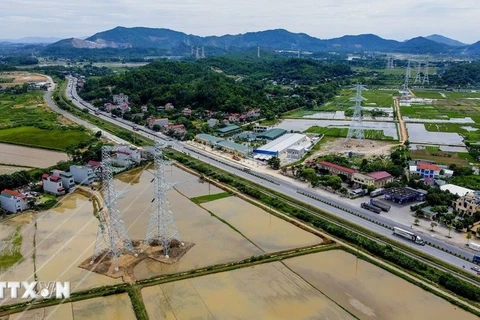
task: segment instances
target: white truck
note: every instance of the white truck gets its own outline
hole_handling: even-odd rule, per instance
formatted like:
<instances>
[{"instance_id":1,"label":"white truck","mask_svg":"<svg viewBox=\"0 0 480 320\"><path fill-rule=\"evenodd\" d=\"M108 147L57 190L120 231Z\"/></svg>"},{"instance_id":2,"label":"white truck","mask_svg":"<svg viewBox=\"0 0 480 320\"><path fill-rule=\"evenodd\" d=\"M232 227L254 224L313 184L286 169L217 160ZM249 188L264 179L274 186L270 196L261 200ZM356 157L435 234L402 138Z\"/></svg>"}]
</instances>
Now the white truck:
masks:
<instances>
[{"instance_id":1,"label":"white truck","mask_svg":"<svg viewBox=\"0 0 480 320\"><path fill-rule=\"evenodd\" d=\"M394 234L402 237L409 240L414 242L420 245L425 245L424 241L418 236L414 233L397 227L394 227Z\"/></svg>"}]
</instances>

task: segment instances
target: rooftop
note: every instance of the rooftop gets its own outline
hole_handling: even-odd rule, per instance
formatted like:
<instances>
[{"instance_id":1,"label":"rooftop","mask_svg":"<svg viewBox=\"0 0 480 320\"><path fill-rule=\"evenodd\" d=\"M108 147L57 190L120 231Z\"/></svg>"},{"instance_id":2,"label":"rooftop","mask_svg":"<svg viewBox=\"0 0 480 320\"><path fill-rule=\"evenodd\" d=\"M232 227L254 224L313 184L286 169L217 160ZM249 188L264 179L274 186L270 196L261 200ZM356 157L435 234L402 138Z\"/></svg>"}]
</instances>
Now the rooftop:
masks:
<instances>
[{"instance_id":1,"label":"rooftop","mask_svg":"<svg viewBox=\"0 0 480 320\"><path fill-rule=\"evenodd\" d=\"M215 130L215 132L220 133L228 133L237 130L241 129L241 127L236 125L230 125L223 128L218 128L220 129Z\"/></svg>"},{"instance_id":2,"label":"rooftop","mask_svg":"<svg viewBox=\"0 0 480 320\"><path fill-rule=\"evenodd\" d=\"M394 188L389 188L384 190L384 194L386 194L392 196L396 198L411 198L415 197L421 193L413 189L405 187L392 187Z\"/></svg>"},{"instance_id":3,"label":"rooftop","mask_svg":"<svg viewBox=\"0 0 480 320\"><path fill-rule=\"evenodd\" d=\"M232 142L233 141L223 140L219 142L218 141L217 145L224 147L228 149L235 150L240 152L244 154L247 154L249 150L249 149L247 146Z\"/></svg>"},{"instance_id":4,"label":"rooftop","mask_svg":"<svg viewBox=\"0 0 480 320\"><path fill-rule=\"evenodd\" d=\"M352 174L356 172L354 169L349 168L345 167L332 163L326 161L322 161L318 163L324 166L336 169L342 171L347 172Z\"/></svg>"},{"instance_id":5,"label":"rooftop","mask_svg":"<svg viewBox=\"0 0 480 320\"><path fill-rule=\"evenodd\" d=\"M281 151L286 149L287 148L292 146L300 141L306 137L305 135L296 133L292 133L294 134L285 134L282 136L270 142L263 146L258 148L257 150L275 152Z\"/></svg>"},{"instance_id":6,"label":"rooftop","mask_svg":"<svg viewBox=\"0 0 480 320\"><path fill-rule=\"evenodd\" d=\"M417 165L417 169L431 170L434 171L440 171L440 167L436 166L438 165L422 162L418 162Z\"/></svg>"},{"instance_id":7,"label":"rooftop","mask_svg":"<svg viewBox=\"0 0 480 320\"><path fill-rule=\"evenodd\" d=\"M224 140L225 139L221 138L211 135L207 134L197 134L197 136L196 137L201 140L210 142L211 143L215 144L219 142Z\"/></svg>"},{"instance_id":8,"label":"rooftop","mask_svg":"<svg viewBox=\"0 0 480 320\"><path fill-rule=\"evenodd\" d=\"M258 138L263 139L273 140L287 133L287 130L278 128L275 128L267 130L266 131L258 135Z\"/></svg>"},{"instance_id":9,"label":"rooftop","mask_svg":"<svg viewBox=\"0 0 480 320\"><path fill-rule=\"evenodd\" d=\"M464 196L468 193L474 192L474 190L466 188L452 184L447 184L440 186L440 188L443 192L444 191L448 190L450 193L455 194L462 197L463 196Z\"/></svg>"},{"instance_id":10,"label":"rooftop","mask_svg":"<svg viewBox=\"0 0 480 320\"><path fill-rule=\"evenodd\" d=\"M25 195L15 190L4 189L1 193L2 196L6 196L5 195L9 197L12 196L21 198L25 199L26 197Z\"/></svg>"},{"instance_id":11,"label":"rooftop","mask_svg":"<svg viewBox=\"0 0 480 320\"><path fill-rule=\"evenodd\" d=\"M378 172L374 172L367 174L367 175L375 179L376 180L384 179L392 177L388 172L384 171L376 171Z\"/></svg>"}]
</instances>

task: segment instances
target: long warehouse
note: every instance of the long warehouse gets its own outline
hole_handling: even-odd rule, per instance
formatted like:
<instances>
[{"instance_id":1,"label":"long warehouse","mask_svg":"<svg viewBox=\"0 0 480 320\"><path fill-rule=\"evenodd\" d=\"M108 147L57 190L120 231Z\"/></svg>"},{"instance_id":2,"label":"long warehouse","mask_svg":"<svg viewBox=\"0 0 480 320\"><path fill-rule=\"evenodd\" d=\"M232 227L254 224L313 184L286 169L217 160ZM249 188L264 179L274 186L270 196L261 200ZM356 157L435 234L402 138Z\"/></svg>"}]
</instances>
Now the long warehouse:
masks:
<instances>
[{"instance_id":1,"label":"long warehouse","mask_svg":"<svg viewBox=\"0 0 480 320\"><path fill-rule=\"evenodd\" d=\"M295 146L303 146L306 148L310 146L310 139L304 134L293 133L291 134L286 134L276 139L257 149L254 149L253 152L255 154L255 158L259 159L264 160L268 159L272 157L281 157L290 147Z\"/></svg>"}]
</instances>

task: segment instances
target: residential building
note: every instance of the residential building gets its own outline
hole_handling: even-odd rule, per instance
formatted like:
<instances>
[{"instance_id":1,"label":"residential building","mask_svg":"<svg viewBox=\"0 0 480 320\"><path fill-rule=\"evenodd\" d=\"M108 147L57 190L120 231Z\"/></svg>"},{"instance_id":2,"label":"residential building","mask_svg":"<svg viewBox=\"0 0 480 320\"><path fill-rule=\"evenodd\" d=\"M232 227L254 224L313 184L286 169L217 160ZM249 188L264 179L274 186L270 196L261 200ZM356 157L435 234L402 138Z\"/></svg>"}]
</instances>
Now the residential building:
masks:
<instances>
[{"instance_id":1,"label":"residential building","mask_svg":"<svg viewBox=\"0 0 480 320\"><path fill-rule=\"evenodd\" d=\"M142 105L141 108L142 113L143 112L147 112L148 110L148 106L146 105Z\"/></svg>"},{"instance_id":2,"label":"residential building","mask_svg":"<svg viewBox=\"0 0 480 320\"><path fill-rule=\"evenodd\" d=\"M231 125L223 128L220 128L216 130L214 132L220 136L224 136L229 135L242 131L242 128L239 126L235 125Z\"/></svg>"},{"instance_id":3,"label":"residential building","mask_svg":"<svg viewBox=\"0 0 480 320\"><path fill-rule=\"evenodd\" d=\"M134 147L127 147L123 148L120 148L122 149L116 151L116 157L112 160L116 163L121 166L128 167L138 163L141 161L141 153L139 149Z\"/></svg>"},{"instance_id":4,"label":"residential building","mask_svg":"<svg viewBox=\"0 0 480 320\"><path fill-rule=\"evenodd\" d=\"M438 178L440 174L441 168L437 165L425 162L419 162L414 166L410 166L410 172L413 173L417 173L420 177L425 178Z\"/></svg>"},{"instance_id":5,"label":"residential building","mask_svg":"<svg viewBox=\"0 0 480 320\"><path fill-rule=\"evenodd\" d=\"M114 104L118 105L122 103L127 103L128 105L128 96L123 94L124 93L119 93L121 94L117 94L113 95L113 100Z\"/></svg>"},{"instance_id":6,"label":"residential building","mask_svg":"<svg viewBox=\"0 0 480 320\"><path fill-rule=\"evenodd\" d=\"M99 176L101 172L101 162L90 160L87 164L87 166L90 166L93 170L96 175Z\"/></svg>"},{"instance_id":7,"label":"residential building","mask_svg":"<svg viewBox=\"0 0 480 320\"><path fill-rule=\"evenodd\" d=\"M116 106L114 104L110 103L105 103L104 106L106 112L110 112L114 109L115 109Z\"/></svg>"},{"instance_id":8,"label":"residential building","mask_svg":"<svg viewBox=\"0 0 480 320\"><path fill-rule=\"evenodd\" d=\"M248 117L246 118L256 118L260 117L261 113L260 109L256 108L254 109L253 109L247 112L246 116Z\"/></svg>"},{"instance_id":9,"label":"residential building","mask_svg":"<svg viewBox=\"0 0 480 320\"><path fill-rule=\"evenodd\" d=\"M388 183L393 182L394 178L392 175L385 171L378 171L376 172L368 173L367 176L374 178L374 185L376 188L380 188L385 186Z\"/></svg>"},{"instance_id":10,"label":"residential building","mask_svg":"<svg viewBox=\"0 0 480 320\"><path fill-rule=\"evenodd\" d=\"M476 212L480 211L480 200L478 196L473 192L470 192L456 200L453 204L453 208L461 215L466 215L471 216L475 214Z\"/></svg>"},{"instance_id":11,"label":"residential building","mask_svg":"<svg viewBox=\"0 0 480 320\"><path fill-rule=\"evenodd\" d=\"M234 123L239 121L240 114L236 113L234 114L230 114L228 117L229 122Z\"/></svg>"},{"instance_id":12,"label":"residential building","mask_svg":"<svg viewBox=\"0 0 480 320\"><path fill-rule=\"evenodd\" d=\"M207 123L209 127L213 127L217 125L218 125L219 121L218 119L214 119L212 118L208 120Z\"/></svg>"},{"instance_id":13,"label":"residential building","mask_svg":"<svg viewBox=\"0 0 480 320\"><path fill-rule=\"evenodd\" d=\"M175 125L171 124L167 126L164 126L162 129L163 132L168 133L169 131L173 131L176 135L183 136L185 135L186 131L185 127L183 124L179 124Z\"/></svg>"},{"instance_id":14,"label":"residential building","mask_svg":"<svg viewBox=\"0 0 480 320\"><path fill-rule=\"evenodd\" d=\"M188 108L184 108L183 111L183 115L186 116L190 116L192 114L192 110Z\"/></svg>"},{"instance_id":15,"label":"residential building","mask_svg":"<svg viewBox=\"0 0 480 320\"><path fill-rule=\"evenodd\" d=\"M268 131L269 126L261 125L257 123L255 123L253 127L253 132L256 133L262 133L266 131L267 129Z\"/></svg>"},{"instance_id":16,"label":"residential building","mask_svg":"<svg viewBox=\"0 0 480 320\"><path fill-rule=\"evenodd\" d=\"M148 127L151 129L153 126L157 125L161 128L169 125L169 119L167 118L162 118L158 119L150 117L146 119Z\"/></svg>"},{"instance_id":17,"label":"residential building","mask_svg":"<svg viewBox=\"0 0 480 320\"><path fill-rule=\"evenodd\" d=\"M349 168L344 167L336 164L325 161L321 161L316 164L316 168L329 171L330 174L340 174L344 175L350 179L354 176L352 175L357 172L356 170Z\"/></svg>"},{"instance_id":18,"label":"residential building","mask_svg":"<svg viewBox=\"0 0 480 320\"><path fill-rule=\"evenodd\" d=\"M352 176L352 180L356 186L372 186L376 188L380 188L386 186L384 185L388 183L393 181L393 177L388 172L384 171L377 171L379 172L374 172L366 174L358 173L360 172L355 172Z\"/></svg>"},{"instance_id":19,"label":"residential building","mask_svg":"<svg viewBox=\"0 0 480 320\"><path fill-rule=\"evenodd\" d=\"M43 188L44 192L45 192L57 195L64 195L66 191L63 185L61 178L56 176L52 176L48 174L43 174L42 176Z\"/></svg>"},{"instance_id":20,"label":"residential building","mask_svg":"<svg viewBox=\"0 0 480 320\"><path fill-rule=\"evenodd\" d=\"M23 211L28 209L28 203L27 196L15 190L16 191L5 189L0 194L0 202L2 209L6 211L11 213L15 213Z\"/></svg>"},{"instance_id":21,"label":"residential building","mask_svg":"<svg viewBox=\"0 0 480 320\"><path fill-rule=\"evenodd\" d=\"M117 109L119 109L122 113L123 115L123 113L131 111L131 109L128 104L128 103L123 102L125 103L119 103L121 104L117 105Z\"/></svg>"},{"instance_id":22,"label":"residential building","mask_svg":"<svg viewBox=\"0 0 480 320\"><path fill-rule=\"evenodd\" d=\"M165 110L173 110L175 108L173 104L171 103L167 103L164 107Z\"/></svg>"},{"instance_id":23,"label":"residential building","mask_svg":"<svg viewBox=\"0 0 480 320\"><path fill-rule=\"evenodd\" d=\"M74 180L76 183L88 185L93 183L97 177L97 175L95 172L95 167L87 165L87 166L72 165L71 167L70 165L70 173L72 173Z\"/></svg>"},{"instance_id":24,"label":"residential building","mask_svg":"<svg viewBox=\"0 0 480 320\"><path fill-rule=\"evenodd\" d=\"M63 187L68 191L76 186L75 185L75 184L73 176L70 172L67 172L59 170L52 170L51 173L52 176L59 177L62 181Z\"/></svg>"}]
</instances>

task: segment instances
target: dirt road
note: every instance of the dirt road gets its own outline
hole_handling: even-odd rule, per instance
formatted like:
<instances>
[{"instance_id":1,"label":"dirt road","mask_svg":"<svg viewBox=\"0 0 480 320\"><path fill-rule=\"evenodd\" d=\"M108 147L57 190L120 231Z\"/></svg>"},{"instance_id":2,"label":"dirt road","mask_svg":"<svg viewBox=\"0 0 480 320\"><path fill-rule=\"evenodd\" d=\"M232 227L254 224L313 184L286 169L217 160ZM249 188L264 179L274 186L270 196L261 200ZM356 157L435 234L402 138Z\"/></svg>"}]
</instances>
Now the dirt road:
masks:
<instances>
[{"instance_id":1,"label":"dirt road","mask_svg":"<svg viewBox=\"0 0 480 320\"><path fill-rule=\"evenodd\" d=\"M404 122L402 117L401 112L399 101L399 98L395 98L394 101L395 106L397 114L397 118L399 122L400 130L400 135L399 140L402 145L408 140L408 133L407 131L405 122Z\"/></svg>"}]
</instances>

